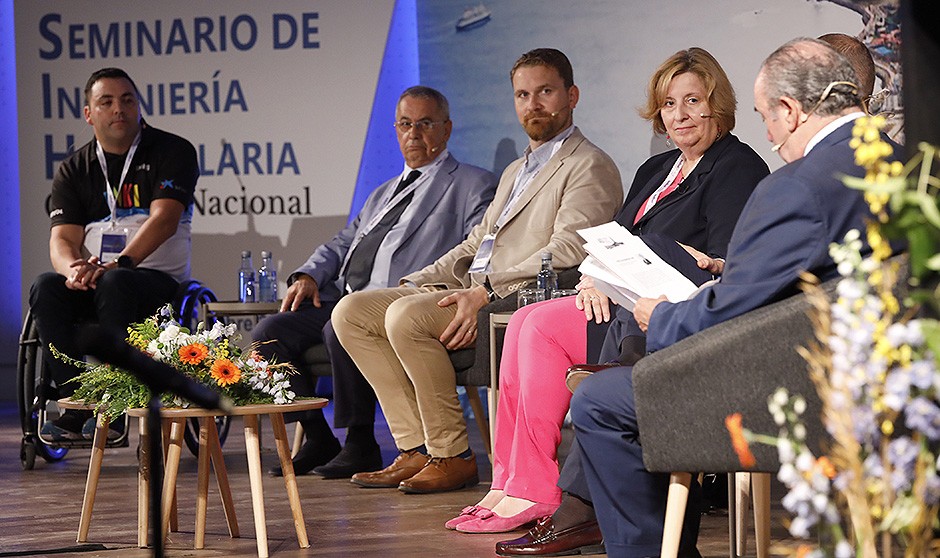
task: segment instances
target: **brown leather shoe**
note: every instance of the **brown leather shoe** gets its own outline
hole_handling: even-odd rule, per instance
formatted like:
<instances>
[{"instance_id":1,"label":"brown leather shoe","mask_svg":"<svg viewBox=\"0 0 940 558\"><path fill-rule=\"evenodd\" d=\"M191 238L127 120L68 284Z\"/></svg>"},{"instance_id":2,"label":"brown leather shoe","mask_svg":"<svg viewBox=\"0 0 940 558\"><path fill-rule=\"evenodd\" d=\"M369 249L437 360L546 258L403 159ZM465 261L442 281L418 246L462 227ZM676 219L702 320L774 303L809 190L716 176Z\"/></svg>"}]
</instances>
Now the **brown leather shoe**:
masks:
<instances>
[{"instance_id":1,"label":"brown leather shoe","mask_svg":"<svg viewBox=\"0 0 940 558\"><path fill-rule=\"evenodd\" d=\"M607 363L603 364L580 364L569 367L566 374L565 383L571 393L574 393L581 381L590 375L608 368L620 366L620 363Z\"/></svg>"},{"instance_id":2,"label":"brown leather shoe","mask_svg":"<svg viewBox=\"0 0 940 558\"><path fill-rule=\"evenodd\" d=\"M421 494L450 491L475 485L479 483L477 466L475 456L472 455L468 458L457 457L443 458L431 458L422 470L410 478L401 481L399 488L402 492Z\"/></svg>"},{"instance_id":3,"label":"brown leather shoe","mask_svg":"<svg viewBox=\"0 0 940 558\"><path fill-rule=\"evenodd\" d=\"M370 488L396 488L402 480L411 478L424 468L431 458L414 450L410 451L401 452L389 466L379 471L371 472L362 472L352 475L351 482L360 486Z\"/></svg>"},{"instance_id":4,"label":"brown leather shoe","mask_svg":"<svg viewBox=\"0 0 940 558\"><path fill-rule=\"evenodd\" d=\"M551 515L542 519L525 535L517 539L499 542L496 545L496 553L501 556L550 556L604 554L602 535L597 522L593 521L578 524L566 529L556 531Z\"/></svg>"}]
</instances>

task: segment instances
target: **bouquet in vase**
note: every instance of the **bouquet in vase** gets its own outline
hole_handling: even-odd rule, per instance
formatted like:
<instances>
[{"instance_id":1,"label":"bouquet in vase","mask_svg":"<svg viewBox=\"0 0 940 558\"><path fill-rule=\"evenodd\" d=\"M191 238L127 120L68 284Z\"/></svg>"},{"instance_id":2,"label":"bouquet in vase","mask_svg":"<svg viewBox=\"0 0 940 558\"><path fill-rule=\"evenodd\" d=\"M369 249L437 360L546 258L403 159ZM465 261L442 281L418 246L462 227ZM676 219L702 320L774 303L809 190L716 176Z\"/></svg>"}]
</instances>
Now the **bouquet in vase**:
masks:
<instances>
[{"instance_id":1,"label":"bouquet in vase","mask_svg":"<svg viewBox=\"0 0 940 558\"><path fill-rule=\"evenodd\" d=\"M271 363L264 359L253 345L244 350L239 347L234 324L225 325L217 321L208 331L202 321L193 333L173 319L172 307L167 305L142 322L129 325L127 340L128 344L201 383L219 391L237 405L268 403L285 404L293 402L295 395L290 389L289 376L297 371L288 363ZM72 398L96 405L96 410L113 419L129 408L146 407L151 397L149 389L131 374L107 363L97 364L73 359L51 346L54 356L81 369L81 373L72 381L80 384ZM162 397L163 405L169 407L189 407L189 402L166 392Z\"/></svg>"}]
</instances>

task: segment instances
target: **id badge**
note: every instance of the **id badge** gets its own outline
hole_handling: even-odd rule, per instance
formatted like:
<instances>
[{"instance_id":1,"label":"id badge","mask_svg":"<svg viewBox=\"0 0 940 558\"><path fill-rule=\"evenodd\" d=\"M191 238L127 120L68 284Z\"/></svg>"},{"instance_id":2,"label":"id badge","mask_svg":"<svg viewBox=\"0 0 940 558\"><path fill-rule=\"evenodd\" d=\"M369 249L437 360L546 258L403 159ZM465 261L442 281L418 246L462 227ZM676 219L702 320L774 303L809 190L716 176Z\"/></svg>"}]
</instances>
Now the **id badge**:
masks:
<instances>
[{"instance_id":1,"label":"id badge","mask_svg":"<svg viewBox=\"0 0 940 558\"><path fill-rule=\"evenodd\" d=\"M487 234L483 237L469 270L470 273L484 273L488 272L489 265L495 241L495 235L491 234Z\"/></svg>"},{"instance_id":2,"label":"id badge","mask_svg":"<svg viewBox=\"0 0 940 558\"><path fill-rule=\"evenodd\" d=\"M101 262L109 262L118 258L126 246L127 242L127 235L124 233L102 233L101 246L99 258Z\"/></svg>"}]
</instances>

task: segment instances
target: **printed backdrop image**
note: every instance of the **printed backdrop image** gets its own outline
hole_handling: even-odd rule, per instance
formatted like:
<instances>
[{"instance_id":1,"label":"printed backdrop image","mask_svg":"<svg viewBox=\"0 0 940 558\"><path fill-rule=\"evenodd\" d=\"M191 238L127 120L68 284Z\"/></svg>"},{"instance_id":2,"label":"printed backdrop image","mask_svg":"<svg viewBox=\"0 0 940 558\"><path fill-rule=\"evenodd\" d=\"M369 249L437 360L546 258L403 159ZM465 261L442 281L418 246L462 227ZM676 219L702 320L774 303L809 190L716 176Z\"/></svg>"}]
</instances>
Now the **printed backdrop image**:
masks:
<instances>
[{"instance_id":1,"label":"printed backdrop image","mask_svg":"<svg viewBox=\"0 0 940 558\"><path fill-rule=\"evenodd\" d=\"M196 189L193 225L193 276L208 284L222 298L235 298L239 251L252 248L255 266L259 266L261 249L273 250L283 280L314 248L344 225L352 198L394 5L394 0L362 2L327 1L231 2L184 1L115 3L102 10L99 2L83 0L67 2L42 1L17 3L15 10L24 292L40 272L50 269L48 254L48 218L44 207L56 167L72 146L79 147L94 137L92 129L82 118L83 88L88 75L101 67L118 66L129 72L141 91L143 116L151 125L185 137L197 147L201 176Z\"/></svg>"},{"instance_id":2,"label":"printed backdrop image","mask_svg":"<svg viewBox=\"0 0 940 558\"><path fill-rule=\"evenodd\" d=\"M448 147L459 160L499 172L529 143L515 116L508 70L519 55L535 47L558 47L570 56L581 95L574 119L586 136L614 157L627 188L638 165L667 146L636 113L645 100L647 80L658 64L678 50L697 45L710 51L724 67L738 95L736 135L756 149L773 169L783 163L771 150L761 121L753 112L753 82L761 61L778 46L795 37L840 32L859 37L873 50L878 71L874 106L894 117L895 137L902 137L897 0L737 0L733 2L670 0L652 2L531 0L283 0L271 3L202 0L117 3L39 0L14 3L21 261L19 299L25 314L28 289L36 275L49 269L47 200L55 167L69 151L94 137L82 116L82 88L90 72L109 65L125 68L141 88L144 116L151 125L187 137L198 149L200 170L193 224L193 274L224 299L235 299L239 252L250 248L258 268L261 250L273 251L283 294L286 276L346 224L349 211L357 211L369 190L400 171L402 162L392 126L394 102L403 88L419 82L440 89L450 100L454 131ZM20 319L13 304L0 343L12 362Z\"/></svg>"},{"instance_id":3,"label":"printed backdrop image","mask_svg":"<svg viewBox=\"0 0 940 558\"><path fill-rule=\"evenodd\" d=\"M897 0L882 2L832 0L740 0L733 2L690 2L683 0L660 0L656 2L623 2L619 0L576 2L521 0L488 0L467 12L465 0L418 0L420 67L422 81L439 88L449 97L456 132L450 148L467 161L499 171L525 148L528 142L514 114L509 70L520 54L536 47L555 47L568 54L581 95L574 119L586 136L615 158L627 189L638 166L650 155L667 149L662 137L654 137L650 124L637 116L637 108L644 104L648 79L657 66L676 51L697 45L711 52L723 66L736 91L738 101L737 126L733 132L759 152L772 169L783 165L779 157L771 152L764 127L753 111L753 82L762 60L784 42L799 36L815 37L833 31L861 37L875 52L880 77L891 90L882 106L900 112L900 87L897 48ZM463 18L478 21L458 29Z\"/></svg>"}]
</instances>

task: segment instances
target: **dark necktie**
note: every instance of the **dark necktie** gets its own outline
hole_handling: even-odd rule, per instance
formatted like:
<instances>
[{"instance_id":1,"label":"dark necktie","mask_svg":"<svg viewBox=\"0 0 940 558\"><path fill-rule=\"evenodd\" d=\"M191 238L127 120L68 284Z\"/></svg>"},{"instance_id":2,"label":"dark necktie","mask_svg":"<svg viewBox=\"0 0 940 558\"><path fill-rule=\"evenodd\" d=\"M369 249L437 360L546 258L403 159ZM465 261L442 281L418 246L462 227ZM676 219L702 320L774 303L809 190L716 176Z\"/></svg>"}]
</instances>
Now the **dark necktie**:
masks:
<instances>
[{"instance_id":1,"label":"dark necktie","mask_svg":"<svg viewBox=\"0 0 940 558\"><path fill-rule=\"evenodd\" d=\"M350 257L346 267L345 278L348 290L352 292L360 290L369 284L377 252L387 234L398 221L413 198L413 192L410 192L385 213L381 219L359 242ZM392 198L411 184L421 175L420 171L412 170L405 179L401 180L393 193Z\"/></svg>"}]
</instances>

